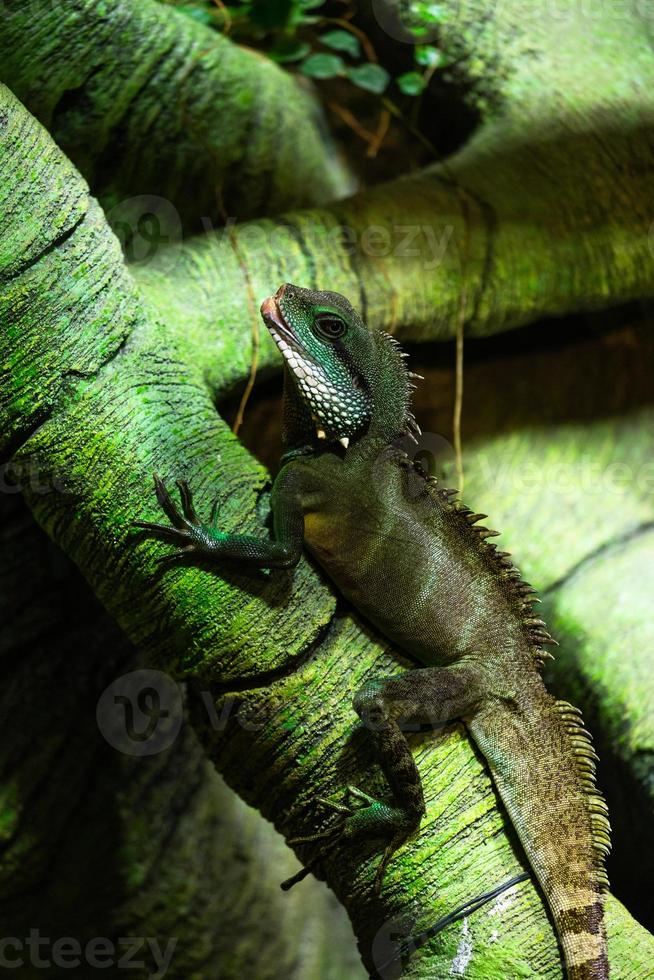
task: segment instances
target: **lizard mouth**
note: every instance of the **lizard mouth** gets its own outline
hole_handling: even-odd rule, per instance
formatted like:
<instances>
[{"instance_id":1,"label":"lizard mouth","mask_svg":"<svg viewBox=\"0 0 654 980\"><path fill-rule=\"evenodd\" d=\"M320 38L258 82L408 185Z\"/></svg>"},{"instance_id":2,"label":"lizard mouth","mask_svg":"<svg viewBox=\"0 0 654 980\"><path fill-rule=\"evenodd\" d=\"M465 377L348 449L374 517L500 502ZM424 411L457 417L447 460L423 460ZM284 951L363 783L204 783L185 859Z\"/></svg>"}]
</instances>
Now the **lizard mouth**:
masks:
<instances>
[{"instance_id":1,"label":"lizard mouth","mask_svg":"<svg viewBox=\"0 0 654 980\"><path fill-rule=\"evenodd\" d=\"M280 339L288 346L292 344L295 347L299 346L296 338L286 322L280 309L279 301L283 295L285 288L285 284L283 284L274 295L264 300L260 308L260 312L266 326L280 349Z\"/></svg>"},{"instance_id":2,"label":"lizard mouth","mask_svg":"<svg viewBox=\"0 0 654 980\"><path fill-rule=\"evenodd\" d=\"M320 369L286 321L280 308L279 301L282 297L287 284L283 284L274 296L267 298L262 304L260 310L263 321L293 374L300 378L320 374Z\"/></svg>"},{"instance_id":3,"label":"lizard mouth","mask_svg":"<svg viewBox=\"0 0 654 980\"><path fill-rule=\"evenodd\" d=\"M314 360L286 321L280 307L279 301L283 295L286 287L284 283L274 295L263 301L260 311L263 321L280 351L303 400L309 408L315 427L315 434L318 440L326 440L332 433L336 419L331 419L332 411L330 405L332 398L329 381L319 364ZM349 438L335 431L332 437L339 440L346 449L349 442Z\"/></svg>"}]
</instances>

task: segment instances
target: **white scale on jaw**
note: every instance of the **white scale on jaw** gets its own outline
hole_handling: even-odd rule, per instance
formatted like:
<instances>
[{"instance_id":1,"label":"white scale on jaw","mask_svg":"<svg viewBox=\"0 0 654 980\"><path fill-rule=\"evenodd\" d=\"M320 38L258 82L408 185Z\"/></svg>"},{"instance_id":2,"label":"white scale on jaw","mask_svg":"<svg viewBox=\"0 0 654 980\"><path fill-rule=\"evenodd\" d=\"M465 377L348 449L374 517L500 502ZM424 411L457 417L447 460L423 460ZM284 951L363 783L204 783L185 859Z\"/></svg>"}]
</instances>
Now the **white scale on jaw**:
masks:
<instances>
[{"instance_id":1,"label":"white scale on jaw","mask_svg":"<svg viewBox=\"0 0 654 980\"><path fill-rule=\"evenodd\" d=\"M302 359L300 355L284 341L276 331L270 328L270 332L288 364L311 403L320 405L322 407L329 403L330 393L327 387L316 376L309 361ZM312 413L312 418L316 425L316 434L319 439L327 439L325 430L320 427L320 420ZM336 418L342 419L340 408L345 416L346 406L339 402L333 407ZM346 450L349 445L349 437L343 436L338 440Z\"/></svg>"}]
</instances>

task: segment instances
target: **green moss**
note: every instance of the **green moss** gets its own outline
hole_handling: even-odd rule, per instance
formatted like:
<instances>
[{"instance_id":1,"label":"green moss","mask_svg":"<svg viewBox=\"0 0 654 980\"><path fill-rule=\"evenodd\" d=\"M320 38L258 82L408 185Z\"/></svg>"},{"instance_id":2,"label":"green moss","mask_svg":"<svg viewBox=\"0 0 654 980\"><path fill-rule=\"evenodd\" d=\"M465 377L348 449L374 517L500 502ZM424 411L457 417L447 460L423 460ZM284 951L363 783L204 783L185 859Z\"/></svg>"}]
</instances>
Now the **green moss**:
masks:
<instances>
[{"instance_id":1,"label":"green moss","mask_svg":"<svg viewBox=\"0 0 654 980\"><path fill-rule=\"evenodd\" d=\"M316 828L316 794L339 795L348 780L372 789L385 786L356 725L349 697L368 677L398 669L398 658L353 617L338 618L326 636L322 628L335 617L334 594L306 561L286 580L183 567L161 571L154 562L167 546L135 537L129 526L135 518L160 517L150 487L151 471L190 478L202 513L207 513L217 491L224 500L224 518L257 527L256 504L265 476L216 416L213 399L247 376L250 362L250 315L241 267L229 241L208 234L180 248L162 249L152 263L129 274L107 229L72 168L15 100L6 96L20 139L3 147L4 199L18 202L8 213L12 250L1 253L2 284L20 323L21 335L3 338L8 362L23 344L31 366L16 372L2 430L20 446L17 461L36 465L47 481L61 471L74 475L68 494L26 494L38 520L77 564L151 666L185 670L196 684L227 690L235 682L248 711L266 724L248 727L232 722L223 732L199 723L204 748L236 788L290 835ZM598 139L574 126L542 133L543 112L531 119L518 72L499 72L506 113L480 132L449 166L317 211L291 214L284 227L258 222L276 241L248 240L248 228L238 230L255 300L262 298L284 278L324 282L357 298L365 291L370 322L391 328L400 322L407 337L451 336L464 282L473 296L468 329L480 335L551 313L642 295L651 285L646 215L652 182L646 147L637 130L648 120L648 107L612 113L611 153L598 153ZM368 962L375 934L389 918L413 911L420 925L521 869L521 861L482 764L459 727L414 742L429 804L423 832L403 848L389 873L390 887L377 902L369 901L376 860L363 845L338 850L320 866L352 914ZM548 584L624 527L623 507L611 505L581 530L584 498L573 482L572 506L556 508L556 493L541 498L507 485L485 486L483 464L502 450L522 465L532 457L574 473L589 426L583 416L567 429L528 413L507 433L502 418L506 403L499 402L483 420L497 430L471 446L470 493L494 493L510 537L524 542L526 564ZM490 943L494 975L560 976L556 943L538 892L527 882L512 897L511 917L502 920L501 943ZM435 268L425 267L430 254L382 259L347 249L331 232L343 222L360 233L371 224L408 225L434 227L434 216L455 235ZM652 956L652 940L612 902L608 917L614 973L641 977ZM592 443L599 461L621 448L632 465L642 457L643 440L625 441L647 415L612 418L607 411L594 428ZM479 31L461 30L461 44L489 67L502 46L514 52L522 32L492 19ZM412 965L412 975L447 975L461 938L457 931L434 942ZM160 96L134 112L134 124L176 147ZM68 89L79 62L55 35L52 87L35 99ZM155 845L136 824L124 866L132 885L144 880L130 857L141 846L151 871L157 867ZM40 196L24 189L22 159L37 173L45 202L38 230L22 217ZM469 921L473 946L480 951L495 927L491 908ZM88 128L82 111L57 120L61 142ZM173 807L174 790L151 802L150 827ZM556 115L568 78L551 69L552 115ZM122 67L143 52L126 26ZM628 497L635 513L651 516L651 500L635 491ZM522 397L532 401L537 389L531 363L523 373ZM154 6L122 7L128 18L155 17ZM575 104L585 109L597 79L589 77L585 99L574 89ZM170 921L152 896L149 922ZM296 141L278 161L279 173L296 157ZM98 76L99 105L111 104L110 91ZM223 45L219 52L242 66L241 55ZM268 342L262 348L262 367L274 364ZM471 229L467 262L462 261L465 228ZM552 42L539 67L555 64ZM463 14L474 21L481 5L470 3ZM135 789L124 810L132 814L139 800ZM294 232L316 233L303 248ZM138 135L125 140L131 154L139 147ZM67 14L56 29L71 33ZM101 136L111 120L99 113ZM452 174L469 192L452 188ZM593 210L601 198L610 214ZM49 182L56 167L65 176ZM542 390L553 390L544 372ZM71 371L88 372L83 383ZM541 165L532 167L536 145ZM129 84L144 85L137 72Z\"/></svg>"}]
</instances>

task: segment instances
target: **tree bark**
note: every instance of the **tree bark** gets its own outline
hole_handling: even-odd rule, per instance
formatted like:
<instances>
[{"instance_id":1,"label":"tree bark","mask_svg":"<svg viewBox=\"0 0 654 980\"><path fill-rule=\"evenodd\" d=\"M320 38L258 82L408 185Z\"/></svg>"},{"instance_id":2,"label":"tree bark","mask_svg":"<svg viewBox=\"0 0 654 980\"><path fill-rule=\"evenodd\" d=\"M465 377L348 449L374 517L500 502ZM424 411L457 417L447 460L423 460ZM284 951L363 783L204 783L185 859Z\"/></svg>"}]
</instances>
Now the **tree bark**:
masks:
<instances>
[{"instance_id":1,"label":"tree bark","mask_svg":"<svg viewBox=\"0 0 654 980\"><path fill-rule=\"evenodd\" d=\"M54 139L88 180L113 225L129 224L134 232L142 215L156 208L161 224L154 242L222 223L224 214L241 218L305 204L317 204L345 194L352 184L336 156L312 94L266 58L233 43L173 9L153 0L102 0L71 0L63 5L44 0L7 0L3 6L0 39L0 78L50 131Z\"/></svg>"},{"instance_id":2,"label":"tree bark","mask_svg":"<svg viewBox=\"0 0 654 980\"><path fill-rule=\"evenodd\" d=\"M366 191L344 203L292 214L281 222L258 221L236 230L236 241L248 267L257 301L283 279L344 292L371 321L413 341L453 337L461 313L467 335L486 335L543 317L600 308L653 294L654 274L651 202L654 193L652 146L654 70L651 41L652 24L644 5L527 2L492 4L482 0L442 5L444 21L435 40L453 61L453 84L479 113L479 127L458 154L420 174ZM186 334L191 328L207 346L213 333L217 358L232 337L233 371L243 374L250 357L250 314L245 297L241 267L225 234L199 236L171 255L164 251L137 273L152 300ZM276 352L266 343L262 363L270 363ZM166 268L167 285L158 271L159 262ZM373 5L377 18L383 5Z\"/></svg>"},{"instance_id":3,"label":"tree bark","mask_svg":"<svg viewBox=\"0 0 654 980\"><path fill-rule=\"evenodd\" d=\"M112 943L114 963L128 952L124 937L143 941L134 961L114 972L127 977L150 977L157 971L147 943L155 939L163 952L171 945L169 980L202 980L208 976L274 978L284 976L322 980L333 970L351 980L360 975L350 925L323 885L311 880L306 891L283 895L278 883L298 870L297 861L268 823L234 796L214 772L188 723L157 754L138 755L139 743L108 743L106 689L132 670L144 672L144 683L158 683L155 672L145 669L131 644L95 599L80 574L36 526L22 500L6 486L0 501L0 595L2 688L0 718L0 912L4 935L25 942L34 928L50 941L41 956L51 960L54 942L69 936L82 946L100 936ZM10 963L22 954L24 977L29 974L29 953L12 947L2 952ZM71 965L57 968L55 960L47 975L68 977Z\"/></svg>"},{"instance_id":4,"label":"tree bark","mask_svg":"<svg viewBox=\"0 0 654 980\"><path fill-rule=\"evenodd\" d=\"M208 754L232 786L289 836L313 831L321 817L315 796L336 794L349 781L373 791L383 788L363 732L356 730L349 699L367 677L399 670L400 658L344 608L337 613L332 591L305 559L292 576L246 576L237 569L160 568L161 544L132 533L133 519L158 516L148 482L153 468L166 478L189 477L202 515L218 493L222 527L256 528L265 509L265 475L216 416L205 369L215 354L215 339L207 340L204 359L189 355L199 335L183 341L176 316L156 319L150 294L144 303L96 206L84 210L85 192L73 169L21 107L7 95L7 175L18 188L2 229L3 253L14 257L2 281L2 299L10 327L3 339L3 363L14 370L2 388L2 431L27 499L38 521L74 560L150 666L183 673L191 686L194 720ZM485 768L456 724L436 738L430 735L415 739L416 756L425 784L429 812L418 837L399 852L380 900L372 896L376 860L368 846L339 847L319 868L349 910L367 968L376 970L397 946L397 935L431 924L436 916L518 872L524 860L499 808ZM416 954L405 975L442 976L467 956L469 976L501 977L531 971L543 979L561 975L556 943L540 897L529 881ZM615 977L642 978L654 951L654 940L612 899L607 914L611 958ZM18 193L29 169L30 185L44 188L44 201ZM61 234L61 212L78 215ZM23 241L30 261L14 258ZM33 152L11 155L18 141ZM60 492L40 493L32 474L40 484ZM315 844L302 850L303 858L316 854Z\"/></svg>"}]
</instances>

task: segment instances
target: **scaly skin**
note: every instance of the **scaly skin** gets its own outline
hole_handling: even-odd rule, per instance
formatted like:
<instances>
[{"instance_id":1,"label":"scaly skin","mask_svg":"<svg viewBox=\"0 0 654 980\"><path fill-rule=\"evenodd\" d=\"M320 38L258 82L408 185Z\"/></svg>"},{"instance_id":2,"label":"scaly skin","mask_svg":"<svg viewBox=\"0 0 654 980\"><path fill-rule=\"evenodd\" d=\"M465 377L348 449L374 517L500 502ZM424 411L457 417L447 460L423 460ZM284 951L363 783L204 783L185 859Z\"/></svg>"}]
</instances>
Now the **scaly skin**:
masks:
<instances>
[{"instance_id":1,"label":"scaly skin","mask_svg":"<svg viewBox=\"0 0 654 980\"><path fill-rule=\"evenodd\" d=\"M158 500L173 525L139 524L164 535L189 551L266 567L292 567L306 545L349 602L423 667L368 684L355 698L355 710L367 720L394 797L393 806L356 792L359 804L337 824L345 835L387 836L388 844L378 870L377 887L393 851L417 828L425 810L420 778L399 723L407 718L435 724L461 717L487 761L497 787L553 913L570 980L607 980L609 973L601 896L607 884L602 861L610 846L606 805L594 785L594 754L577 709L548 695L540 676L545 645L554 642L530 608L536 597L506 556L486 540L494 533L476 525L480 518L414 466L404 450L417 427L409 409L411 381L396 343L385 333L368 330L345 298L331 292L315 292L286 284L261 307L264 320L285 358L284 460L272 492L273 539L225 533L197 520L188 487L180 483L184 516L180 515L160 480L155 478Z\"/></svg>"}]
</instances>

